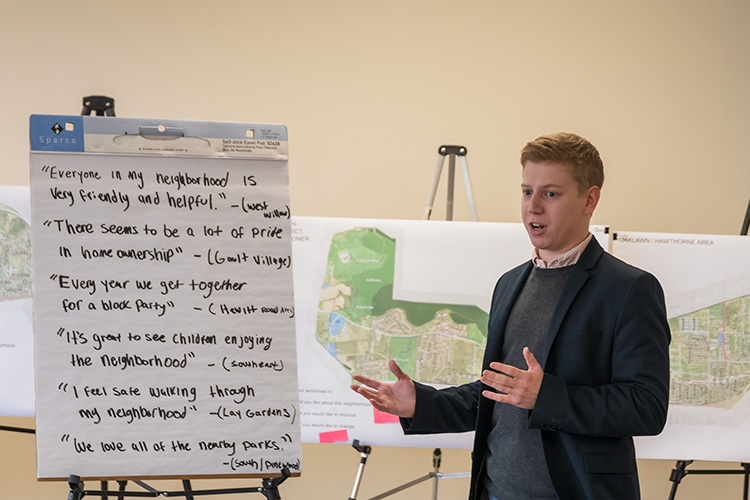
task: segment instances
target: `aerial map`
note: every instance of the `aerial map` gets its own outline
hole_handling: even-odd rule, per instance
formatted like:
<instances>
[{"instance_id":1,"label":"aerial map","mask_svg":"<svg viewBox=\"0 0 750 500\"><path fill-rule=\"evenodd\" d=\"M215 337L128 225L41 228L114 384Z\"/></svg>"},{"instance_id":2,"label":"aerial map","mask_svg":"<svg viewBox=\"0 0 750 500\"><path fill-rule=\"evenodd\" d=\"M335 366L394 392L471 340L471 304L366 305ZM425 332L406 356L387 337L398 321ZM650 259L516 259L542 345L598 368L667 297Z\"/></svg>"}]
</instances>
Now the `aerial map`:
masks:
<instances>
[{"instance_id":1,"label":"aerial map","mask_svg":"<svg viewBox=\"0 0 750 500\"><path fill-rule=\"evenodd\" d=\"M16 210L0 202L0 268L2 272L0 276L0 301L7 301L25 298L31 298L31 230L29 225Z\"/></svg>"},{"instance_id":2,"label":"aerial map","mask_svg":"<svg viewBox=\"0 0 750 500\"><path fill-rule=\"evenodd\" d=\"M349 373L358 373L381 380L392 378L387 365L389 358L395 359L406 373L419 382L438 384L461 384L475 380L480 369L487 336L488 313L475 306L399 300L394 297L394 268L397 242L376 227L360 227L336 233L332 239L320 297L316 329L316 339Z\"/></svg>"},{"instance_id":3,"label":"aerial map","mask_svg":"<svg viewBox=\"0 0 750 500\"><path fill-rule=\"evenodd\" d=\"M28 187L0 186L0 416L30 416L34 414L34 399L32 309L31 236L29 198Z\"/></svg>"},{"instance_id":4,"label":"aerial map","mask_svg":"<svg viewBox=\"0 0 750 500\"><path fill-rule=\"evenodd\" d=\"M672 404L729 408L735 405L750 389L750 294L725 300L669 319L672 338L670 349L671 367L671 389L670 400Z\"/></svg>"},{"instance_id":5,"label":"aerial map","mask_svg":"<svg viewBox=\"0 0 750 500\"><path fill-rule=\"evenodd\" d=\"M636 438L638 458L712 460L747 462L750 431L750 260L750 238L745 236L680 234L674 233L619 232L614 234L612 249L614 255L655 275L664 289L668 320L672 338L670 346L670 402L666 428L659 436Z\"/></svg>"}]
</instances>

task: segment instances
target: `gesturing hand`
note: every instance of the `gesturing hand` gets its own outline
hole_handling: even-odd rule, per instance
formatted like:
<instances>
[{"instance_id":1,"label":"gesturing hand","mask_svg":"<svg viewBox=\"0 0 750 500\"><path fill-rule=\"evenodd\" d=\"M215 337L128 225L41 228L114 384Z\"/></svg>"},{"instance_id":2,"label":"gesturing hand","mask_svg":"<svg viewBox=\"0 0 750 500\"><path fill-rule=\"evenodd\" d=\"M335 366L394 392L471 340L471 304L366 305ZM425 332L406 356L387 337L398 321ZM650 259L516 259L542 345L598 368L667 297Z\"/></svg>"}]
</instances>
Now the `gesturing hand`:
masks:
<instances>
[{"instance_id":1,"label":"gesturing hand","mask_svg":"<svg viewBox=\"0 0 750 500\"><path fill-rule=\"evenodd\" d=\"M416 398L416 392L414 383L410 377L402 371L395 361L391 359L389 363L390 370L398 379L394 382L380 382L361 375L353 375L354 380L364 385L351 384L350 388L364 397L378 410L393 414L403 418L411 418L414 414Z\"/></svg>"},{"instance_id":2,"label":"gesturing hand","mask_svg":"<svg viewBox=\"0 0 750 500\"><path fill-rule=\"evenodd\" d=\"M489 366L492 370L485 370L480 379L482 383L505 394L486 390L482 392L483 396L502 403L507 403L525 409L533 409L540 389L543 377L543 370L529 349L525 347L522 352L529 370L524 370L498 362L492 362Z\"/></svg>"}]
</instances>

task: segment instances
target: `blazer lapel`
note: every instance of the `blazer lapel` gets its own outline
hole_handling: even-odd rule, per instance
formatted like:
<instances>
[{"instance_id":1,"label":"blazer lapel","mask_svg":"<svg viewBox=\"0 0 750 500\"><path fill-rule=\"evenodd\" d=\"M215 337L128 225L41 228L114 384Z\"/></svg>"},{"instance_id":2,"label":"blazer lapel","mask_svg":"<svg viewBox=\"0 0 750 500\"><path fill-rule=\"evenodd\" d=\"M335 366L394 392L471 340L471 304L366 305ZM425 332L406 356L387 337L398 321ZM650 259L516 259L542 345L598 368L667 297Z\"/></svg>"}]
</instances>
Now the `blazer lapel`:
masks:
<instances>
[{"instance_id":1,"label":"blazer lapel","mask_svg":"<svg viewBox=\"0 0 750 500\"><path fill-rule=\"evenodd\" d=\"M542 368L544 368L551 348L567 313L578 294L590 276L589 270L595 265L599 258L603 254L603 250L595 238L590 241L571 273L565 286L561 297L553 313L548 330L545 345Z\"/></svg>"},{"instance_id":2,"label":"blazer lapel","mask_svg":"<svg viewBox=\"0 0 750 500\"><path fill-rule=\"evenodd\" d=\"M512 276L508 276L509 280L501 290L498 290L498 295L491 306L493 314L492 320L489 326L488 335L488 340L483 365L483 369L487 369L489 362L498 360L500 356L500 351L508 318L511 310L519 294L523 287L532 268L533 264L529 261L528 263L519 268L517 273Z\"/></svg>"}]
</instances>

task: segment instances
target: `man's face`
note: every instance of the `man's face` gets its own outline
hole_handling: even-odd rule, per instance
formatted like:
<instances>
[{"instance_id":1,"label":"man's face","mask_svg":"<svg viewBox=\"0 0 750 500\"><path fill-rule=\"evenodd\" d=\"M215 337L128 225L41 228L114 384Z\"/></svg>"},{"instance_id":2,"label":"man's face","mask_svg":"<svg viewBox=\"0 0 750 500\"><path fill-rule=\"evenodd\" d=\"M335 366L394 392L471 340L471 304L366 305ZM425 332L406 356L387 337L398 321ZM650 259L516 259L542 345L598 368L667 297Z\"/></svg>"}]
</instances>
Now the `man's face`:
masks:
<instances>
[{"instance_id":1,"label":"man's face","mask_svg":"<svg viewBox=\"0 0 750 500\"><path fill-rule=\"evenodd\" d=\"M600 191L598 187L592 186L583 193L579 192L578 185L572 176L568 166L553 162L536 163L529 161L524 166L522 177L522 219L533 246L539 250L539 255L544 261L549 261L580 243L587 236L590 218L599 200Z\"/></svg>"}]
</instances>

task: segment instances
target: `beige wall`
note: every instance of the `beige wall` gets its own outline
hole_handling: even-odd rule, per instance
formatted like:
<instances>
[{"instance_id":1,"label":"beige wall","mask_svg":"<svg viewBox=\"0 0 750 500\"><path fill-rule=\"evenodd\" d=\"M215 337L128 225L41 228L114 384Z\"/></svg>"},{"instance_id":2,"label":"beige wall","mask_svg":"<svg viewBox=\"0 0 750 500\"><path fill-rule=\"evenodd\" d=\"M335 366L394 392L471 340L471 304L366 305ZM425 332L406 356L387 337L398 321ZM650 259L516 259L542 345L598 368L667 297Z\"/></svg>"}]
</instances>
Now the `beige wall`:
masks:
<instances>
[{"instance_id":1,"label":"beige wall","mask_svg":"<svg viewBox=\"0 0 750 500\"><path fill-rule=\"evenodd\" d=\"M739 233L750 193L750 167L744 149L750 129L750 64L749 2L737 0L603 2L590 0L512 2L508 0L455 2L435 1L164 1L94 2L46 0L33 2L5 1L0 10L0 146L3 152L0 184L27 185L28 115L35 113L79 114L84 95L103 94L115 97L118 116L227 121L281 122L289 126L292 210L299 215L420 219L440 144L455 143L469 147L468 159L481 221L518 221L519 150L528 139L562 129L586 136L600 148L607 168L603 198L592 222L623 230L725 234ZM305 475L284 483L283 498L349 498L359 456L347 445L304 445ZM35 483L33 436L0 432L0 498L64 498L66 485ZM366 498L431 470L431 450L382 447L373 452L359 497ZM739 477L687 477L678 496L681 500L740 496ZM668 498L671 461L641 461L644 498ZM445 450L444 473L468 470L468 452ZM441 498L464 498L466 480L444 480ZM459 180L456 218L469 218ZM428 497L430 489L425 485L392 498ZM33 426L33 420L0 418L0 425ZM443 217L443 194L439 194L435 214ZM733 464L698 464L702 466L737 466Z\"/></svg>"}]
</instances>

